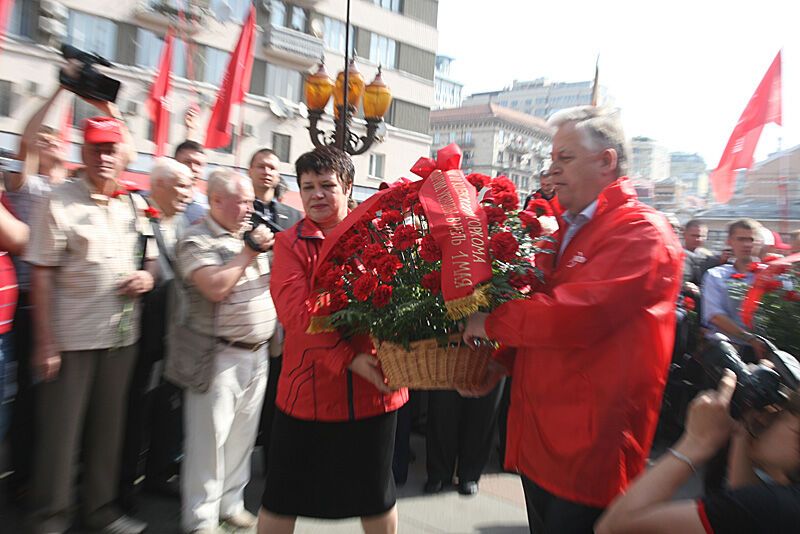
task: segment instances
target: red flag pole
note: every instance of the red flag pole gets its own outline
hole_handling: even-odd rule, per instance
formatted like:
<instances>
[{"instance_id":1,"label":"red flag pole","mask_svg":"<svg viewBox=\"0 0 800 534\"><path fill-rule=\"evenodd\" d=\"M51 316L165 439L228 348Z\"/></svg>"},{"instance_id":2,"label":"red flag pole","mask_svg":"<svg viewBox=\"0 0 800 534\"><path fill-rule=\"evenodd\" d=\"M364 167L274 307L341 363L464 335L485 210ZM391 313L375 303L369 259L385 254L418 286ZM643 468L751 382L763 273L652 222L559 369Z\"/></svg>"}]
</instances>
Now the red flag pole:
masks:
<instances>
[{"instance_id":1,"label":"red flag pole","mask_svg":"<svg viewBox=\"0 0 800 534\"><path fill-rule=\"evenodd\" d=\"M1 44L5 36L7 23L13 9L14 0L0 0L0 42ZM0 50L2 50L2 46L0 46Z\"/></svg>"}]
</instances>

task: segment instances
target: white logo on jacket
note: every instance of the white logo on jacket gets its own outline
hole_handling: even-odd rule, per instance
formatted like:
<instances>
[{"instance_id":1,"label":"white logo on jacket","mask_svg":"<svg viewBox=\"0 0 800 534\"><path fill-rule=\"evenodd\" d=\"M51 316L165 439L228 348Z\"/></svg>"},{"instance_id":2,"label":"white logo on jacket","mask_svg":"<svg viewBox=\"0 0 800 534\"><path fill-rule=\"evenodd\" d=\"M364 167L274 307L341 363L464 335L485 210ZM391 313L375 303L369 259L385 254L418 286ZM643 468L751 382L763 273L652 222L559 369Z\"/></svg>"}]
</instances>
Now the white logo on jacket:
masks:
<instances>
[{"instance_id":1,"label":"white logo on jacket","mask_svg":"<svg viewBox=\"0 0 800 534\"><path fill-rule=\"evenodd\" d=\"M580 250L576 255L571 258L566 265L567 268L571 268L579 264L586 263L587 259Z\"/></svg>"}]
</instances>

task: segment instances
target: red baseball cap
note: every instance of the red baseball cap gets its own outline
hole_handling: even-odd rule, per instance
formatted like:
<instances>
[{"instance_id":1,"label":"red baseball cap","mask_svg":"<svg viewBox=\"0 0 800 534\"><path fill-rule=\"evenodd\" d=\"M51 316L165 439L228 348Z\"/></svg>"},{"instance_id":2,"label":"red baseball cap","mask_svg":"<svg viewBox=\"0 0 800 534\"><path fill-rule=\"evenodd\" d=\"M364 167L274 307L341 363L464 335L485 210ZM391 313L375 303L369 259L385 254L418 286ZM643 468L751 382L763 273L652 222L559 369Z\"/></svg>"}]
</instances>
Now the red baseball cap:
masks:
<instances>
[{"instance_id":1,"label":"red baseball cap","mask_svg":"<svg viewBox=\"0 0 800 534\"><path fill-rule=\"evenodd\" d=\"M98 116L89 118L84 121L84 143L89 144L114 143L122 142L123 138L120 122L112 117L104 116Z\"/></svg>"}]
</instances>

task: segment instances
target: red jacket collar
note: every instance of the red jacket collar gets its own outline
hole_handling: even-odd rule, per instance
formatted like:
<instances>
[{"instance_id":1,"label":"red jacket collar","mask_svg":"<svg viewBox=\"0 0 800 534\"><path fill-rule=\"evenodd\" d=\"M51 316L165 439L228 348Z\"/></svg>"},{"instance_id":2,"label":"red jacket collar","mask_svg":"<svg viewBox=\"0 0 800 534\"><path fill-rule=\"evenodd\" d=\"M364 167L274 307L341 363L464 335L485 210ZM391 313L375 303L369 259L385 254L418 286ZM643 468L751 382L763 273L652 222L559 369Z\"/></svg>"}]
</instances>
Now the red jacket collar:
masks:
<instances>
[{"instance_id":1,"label":"red jacket collar","mask_svg":"<svg viewBox=\"0 0 800 534\"><path fill-rule=\"evenodd\" d=\"M636 199L637 195L634 186L628 177L624 176L619 178L604 188L597 197L598 204L594 216L596 217L606 212L614 209ZM564 227L563 214L566 210L558 203L557 208L554 206L560 229Z\"/></svg>"},{"instance_id":2,"label":"red jacket collar","mask_svg":"<svg viewBox=\"0 0 800 534\"><path fill-rule=\"evenodd\" d=\"M303 239L324 239L325 237L322 231L312 220L305 216L297 225L297 237Z\"/></svg>"}]
</instances>

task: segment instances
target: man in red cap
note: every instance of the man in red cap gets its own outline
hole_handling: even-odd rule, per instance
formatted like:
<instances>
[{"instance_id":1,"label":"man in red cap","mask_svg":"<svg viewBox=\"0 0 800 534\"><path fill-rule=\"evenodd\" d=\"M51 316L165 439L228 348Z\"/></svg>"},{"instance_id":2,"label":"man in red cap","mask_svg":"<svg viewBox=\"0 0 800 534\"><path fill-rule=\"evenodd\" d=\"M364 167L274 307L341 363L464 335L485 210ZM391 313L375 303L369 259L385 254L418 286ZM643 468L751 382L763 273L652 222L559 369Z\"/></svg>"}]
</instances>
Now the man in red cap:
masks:
<instances>
[{"instance_id":1,"label":"man in red cap","mask_svg":"<svg viewBox=\"0 0 800 534\"><path fill-rule=\"evenodd\" d=\"M146 524L123 515L115 506L126 393L136 355L135 345L139 336L139 297L153 288L153 277L144 267L157 253L145 212L147 206L143 199L120 189L117 181L128 160L129 145L124 125L115 118L100 116L86 119L81 154L85 169L76 179L53 190L32 227L25 259L33 265L32 287L35 341L32 364L38 380L37 433L38 438L32 488L33 531L53 533L66 532L70 522L71 494L78 448L83 444L83 501L80 507L86 527L119 534L137 534L145 530Z\"/></svg>"}]
</instances>

